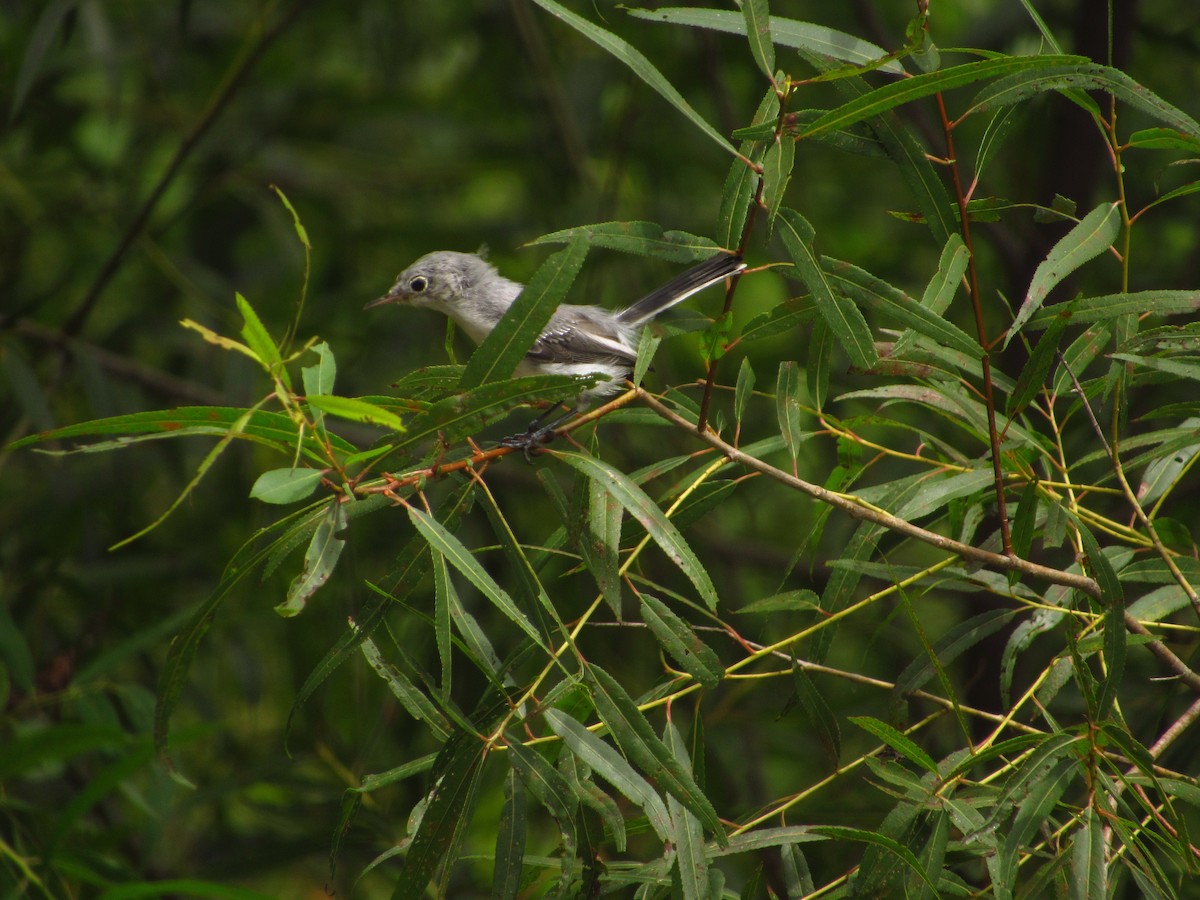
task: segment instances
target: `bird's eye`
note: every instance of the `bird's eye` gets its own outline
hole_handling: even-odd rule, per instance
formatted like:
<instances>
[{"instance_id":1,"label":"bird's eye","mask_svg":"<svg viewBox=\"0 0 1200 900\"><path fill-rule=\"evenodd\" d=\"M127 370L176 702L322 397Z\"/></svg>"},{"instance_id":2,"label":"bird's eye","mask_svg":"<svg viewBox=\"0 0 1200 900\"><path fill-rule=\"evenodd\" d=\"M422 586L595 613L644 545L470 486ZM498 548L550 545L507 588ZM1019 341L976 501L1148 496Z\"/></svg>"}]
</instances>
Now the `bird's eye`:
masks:
<instances>
[{"instance_id":1,"label":"bird's eye","mask_svg":"<svg viewBox=\"0 0 1200 900\"><path fill-rule=\"evenodd\" d=\"M425 291L428 286L428 279L423 276L414 276L409 283L409 288L412 293L419 293Z\"/></svg>"}]
</instances>

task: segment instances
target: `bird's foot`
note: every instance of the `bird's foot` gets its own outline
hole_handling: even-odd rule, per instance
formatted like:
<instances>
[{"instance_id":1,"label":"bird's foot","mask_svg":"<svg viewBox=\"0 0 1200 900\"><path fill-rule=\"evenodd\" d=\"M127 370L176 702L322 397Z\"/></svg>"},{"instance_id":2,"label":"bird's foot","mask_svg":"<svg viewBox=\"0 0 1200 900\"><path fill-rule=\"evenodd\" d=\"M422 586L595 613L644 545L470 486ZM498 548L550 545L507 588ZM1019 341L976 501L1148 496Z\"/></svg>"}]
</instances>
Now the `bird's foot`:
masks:
<instances>
[{"instance_id":1,"label":"bird's foot","mask_svg":"<svg viewBox=\"0 0 1200 900\"><path fill-rule=\"evenodd\" d=\"M534 454L541 450L558 435L552 427L537 427L525 432L507 437L500 441L500 446L522 451L527 461L532 463Z\"/></svg>"}]
</instances>

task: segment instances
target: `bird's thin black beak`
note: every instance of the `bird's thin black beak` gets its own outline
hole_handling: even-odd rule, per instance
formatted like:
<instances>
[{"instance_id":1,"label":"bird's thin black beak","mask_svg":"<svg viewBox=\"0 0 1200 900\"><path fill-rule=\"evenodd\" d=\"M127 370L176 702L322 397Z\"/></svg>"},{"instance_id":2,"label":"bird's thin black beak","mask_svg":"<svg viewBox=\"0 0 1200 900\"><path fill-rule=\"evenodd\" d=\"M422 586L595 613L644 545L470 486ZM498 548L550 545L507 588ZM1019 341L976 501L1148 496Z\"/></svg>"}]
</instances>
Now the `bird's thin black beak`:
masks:
<instances>
[{"instance_id":1,"label":"bird's thin black beak","mask_svg":"<svg viewBox=\"0 0 1200 900\"><path fill-rule=\"evenodd\" d=\"M381 297L371 301L364 306L364 310L369 310L389 303L396 302L399 298L395 293L390 293Z\"/></svg>"}]
</instances>

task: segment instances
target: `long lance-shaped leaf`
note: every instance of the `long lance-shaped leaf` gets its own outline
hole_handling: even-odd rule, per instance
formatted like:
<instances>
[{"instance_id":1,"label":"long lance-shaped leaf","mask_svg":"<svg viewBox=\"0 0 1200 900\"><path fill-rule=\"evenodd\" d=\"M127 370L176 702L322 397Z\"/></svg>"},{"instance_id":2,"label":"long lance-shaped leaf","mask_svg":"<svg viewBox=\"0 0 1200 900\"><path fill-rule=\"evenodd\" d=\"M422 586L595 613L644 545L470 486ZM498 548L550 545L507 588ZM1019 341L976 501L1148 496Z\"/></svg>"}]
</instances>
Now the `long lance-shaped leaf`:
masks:
<instances>
[{"instance_id":1,"label":"long lance-shaped leaf","mask_svg":"<svg viewBox=\"0 0 1200 900\"><path fill-rule=\"evenodd\" d=\"M1119 205L1115 203L1103 203L1090 213L1057 242L1035 272L1028 291L1003 343L1005 347L1043 304L1050 291L1068 275L1090 260L1104 252L1119 235L1121 227Z\"/></svg>"},{"instance_id":2,"label":"long lance-shaped leaf","mask_svg":"<svg viewBox=\"0 0 1200 900\"><path fill-rule=\"evenodd\" d=\"M657 223L641 221L614 221L570 228L543 235L529 242L528 246L547 244L565 244L578 235L584 236L591 247L599 247L642 256L655 257L678 263L698 262L713 256L719 248L711 239L676 230L665 231Z\"/></svg>"},{"instance_id":3,"label":"long lance-shaped leaf","mask_svg":"<svg viewBox=\"0 0 1200 900\"><path fill-rule=\"evenodd\" d=\"M834 290L828 276L819 263L813 244L816 232L803 216L789 208L782 208L779 213L779 232L802 280L816 301L818 310L825 319L834 335L850 357L852 364L868 369L878 361L878 355L867 323L854 303Z\"/></svg>"},{"instance_id":4,"label":"long lance-shaped leaf","mask_svg":"<svg viewBox=\"0 0 1200 900\"><path fill-rule=\"evenodd\" d=\"M492 897L502 900L516 900L521 890L523 861L526 845L528 812L523 781L514 769L510 769L504 780L504 801L495 846Z\"/></svg>"},{"instance_id":5,"label":"long lance-shaped leaf","mask_svg":"<svg viewBox=\"0 0 1200 900\"><path fill-rule=\"evenodd\" d=\"M687 622L678 616L659 600L647 594L641 594L643 620L663 647L677 663L707 689L714 689L726 673L715 652L705 644Z\"/></svg>"},{"instance_id":6,"label":"long lance-shaped leaf","mask_svg":"<svg viewBox=\"0 0 1200 900\"><path fill-rule=\"evenodd\" d=\"M718 601L715 588L705 568L675 526L644 491L626 476L601 460L591 456L582 454L554 452L554 456L601 484L646 530L649 535L690 580L710 609L715 609Z\"/></svg>"},{"instance_id":7,"label":"long lance-shaped leaf","mask_svg":"<svg viewBox=\"0 0 1200 900\"><path fill-rule=\"evenodd\" d=\"M928 308L903 292L866 271L847 262L823 256L820 262L832 285L847 296L865 308L877 311L946 347L976 356L980 353L978 342L942 316L941 311Z\"/></svg>"},{"instance_id":8,"label":"long lance-shaped leaf","mask_svg":"<svg viewBox=\"0 0 1200 900\"><path fill-rule=\"evenodd\" d=\"M935 170L928 151L894 110L872 118L868 124L888 155L897 166L914 199L926 225L939 245L943 244L959 229L952 211L954 205L946 189L941 172ZM863 77L842 77L833 82L834 88L844 96L860 99L872 93L872 87ZM836 66L823 56L800 49L801 55L818 71L829 72Z\"/></svg>"},{"instance_id":9,"label":"long lance-shaped leaf","mask_svg":"<svg viewBox=\"0 0 1200 900\"><path fill-rule=\"evenodd\" d=\"M888 54L882 47L843 32L824 26L772 15L769 20L771 36L775 44L806 51L861 66L872 66ZM671 24L699 27L742 35L746 35L746 23L744 17L735 11L673 7L650 10L644 9L631 9L627 11L634 17ZM904 74L902 66L893 59L879 65L879 70L899 75Z\"/></svg>"},{"instance_id":10,"label":"long lance-shaped leaf","mask_svg":"<svg viewBox=\"0 0 1200 900\"><path fill-rule=\"evenodd\" d=\"M1061 58L1054 65L1032 71L1021 72L999 80L982 89L973 99L967 114L984 111L1021 101L1037 93L1048 91L1101 90L1141 110L1178 132L1200 138L1200 123L1176 107L1168 103L1121 71L1110 67L1089 62L1061 64Z\"/></svg>"},{"instance_id":11,"label":"long lance-shaped leaf","mask_svg":"<svg viewBox=\"0 0 1200 900\"><path fill-rule=\"evenodd\" d=\"M708 865L700 820L683 804L671 795L668 799L668 809L672 817L676 861L681 878L684 900L705 900L708 896ZM674 724L669 720L664 727L663 741L676 760L685 770L690 772L691 764L683 738Z\"/></svg>"},{"instance_id":12,"label":"long lance-shaped leaf","mask_svg":"<svg viewBox=\"0 0 1200 900\"><path fill-rule=\"evenodd\" d=\"M551 728L571 751L627 798L642 809L655 833L664 841L670 840L672 829L669 815L661 797L651 784L634 770L620 754L572 717L556 709L548 709L544 715Z\"/></svg>"},{"instance_id":13,"label":"long lance-shaped leaf","mask_svg":"<svg viewBox=\"0 0 1200 900\"><path fill-rule=\"evenodd\" d=\"M563 841L565 852L573 852L576 843L575 812L580 798L574 796L568 780L537 751L520 744L520 737L514 736L508 742L507 750L513 767L523 780L530 791L547 810L558 825Z\"/></svg>"},{"instance_id":14,"label":"long lance-shaped leaf","mask_svg":"<svg viewBox=\"0 0 1200 900\"><path fill-rule=\"evenodd\" d=\"M1027 69L1047 68L1054 65L1087 63L1086 58L1077 56L1047 56L1003 57L964 64L890 83L857 98L825 114L812 123L799 137L804 138L823 131L840 129L881 114L896 107L939 92Z\"/></svg>"},{"instance_id":15,"label":"long lance-shaped leaf","mask_svg":"<svg viewBox=\"0 0 1200 900\"><path fill-rule=\"evenodd\" d=\"M346 542L337 536L345 527L347 523L344 504L332 499L328 511L316 528L305 555L303 569L293 580L289 586L285 601L275 607L275 612L284 617L292 617L303 611L309 598L327 582L335 567Z\"/></svg>"},{"instance_id":16,"label":"long lance-shaped leaf","mask_svg":"<svg viewBox=\"0 0 1200 900\"><path fill-rule=\"evenodd\" d=\"M1045 329L1058 317L1068 317L1072 323L1090 323L1114 319L1124 315L1149 313L1164 315L1194 313L1200 309L1200 291L1190 290L1150 290L1085 298L1043 307L1026 322L1025 331Z\"/></svg>"},{"instance_id":17,"label":"long lance-shaped leaf","mask_svg":"<svg viewBox=\"0 0 1200 900\"><path fill-rule=\"evenodd\" d=\"M426 887L438 867L452 862L473 814L486 755L474 735L456 735L445 747L439 756L435 771L437 778L430 801L407 854L393 893L393 900L405 900L424 896Z\"/></svg>"},{"instance_id":18,"label":"long lance-shaped leaf","mask_svg":"<svg viewBox=\"0 0 1200 900\"><path fill-rule=\"evenodd\" d=\"M553 0L533 0L551 14L561 19L615 57L682 113L705 134L731 154L736 154L735 148L692 107L675 88L653 65L642 53L622 39L610 32L569 11Z\"/></svg>"},{"instance_id":19,"label":"long lance-shaped leaf","mask_svg":"<svg viewBox=\"0 0 1200 900\"><path fill-rule=\"evenodd\" d=\"M560 303L564 300L581 267L587 251L587 242L581 234L573 237L565 249L554 254L534 273L528 284L470 358L462 377L461 386L466 389L492 382L510 379L519 362L542 332Z\"/></svg>"},{"instance_id":20,"label":"long lance-shaped leaf","mask_svg":"<svg viewBox=\"0 0 1200 900\"><path fill-rule=\"evenodd\" d=\"M548 650L536 628L517 607L510 596L487 573L465 546L438 522L423 511L409 507L409 516L415 527L431 545L437 548L455 568L465 576L490 601L534 641L540 648Z\"/></svg>"},{"instance_id":21,"label":"long lance-shaped leaf","mask_svg":"<svg viewBox=\"0 0 1200 900\"><path fill-rule=\"evenodd\" d=\"M712 805L688 771L657 736L629 694L607 671L589 665L585 670L596 711L626 755L634 762L657 784L678 800L714 833L719 844L723 845L727 840L723 826Z\"/></svg>"},{"instance_id":22,"label":"long lance-shaped leaf","mask_svg":"<svg viewBox=\"0 0 1200 900\"><path fill-rule=\"evenodd\" d=\"M772 39L768 0L744 0L741 4L745 25L746 35L749 41L752 56L760 69L770 81L774 82L775 70L775 62L774 45Z\"/></svg>"},{"instance_id":23,"label":"long lance-shaped leaf","mask_svg":"<svg viewBox=\"0 0 1200 900\"><path fill-rule=\"evenodd\" d=\"M932 889L936 892L937 888L926 873L914 853L901 843L883 834L863 829L835 826L814 826L810 829L812 833L845 840L857 840L891 852L906 864Z\"/></svg>"},{"instance_id":24,"label":"long lance-shaped leaf","mask_svg":"<svg viewBox=\"0 0 1200 900\"><path fill-rule=\"evenodd\" d=\"M199 406L136 413L94 420L27 436L9 445L10 450L42 442L80 437L119 436L119 441L105 447L109 449L133 443L137 439L128 436L176 437L198 435L224 436L246 416L247 410L242 408ZM240 438L253 439L286 452L293 451L300 432L296 422L286 415L264 410L253 410L235 436ZM323 462L327 459L318 441L310 436L301 441L301 449L307 457ZM336 451L349 454L357 450L354 445L331 433L328 438Z\"/></svg>"}]
</instances>

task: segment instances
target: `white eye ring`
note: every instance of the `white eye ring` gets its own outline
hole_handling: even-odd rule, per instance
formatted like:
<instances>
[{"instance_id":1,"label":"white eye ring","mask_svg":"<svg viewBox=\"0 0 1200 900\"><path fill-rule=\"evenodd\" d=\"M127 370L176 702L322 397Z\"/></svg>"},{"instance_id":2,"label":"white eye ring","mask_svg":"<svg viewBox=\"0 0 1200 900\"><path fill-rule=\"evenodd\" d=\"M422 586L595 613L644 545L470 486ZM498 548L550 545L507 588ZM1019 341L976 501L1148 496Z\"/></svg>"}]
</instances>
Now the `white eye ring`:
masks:
<instances>
[{"instance_id":1,"label":"white eye ring","mask_svg":"<svg viewBox=\"0 0 1200 900\"><path fill-rule=\"evenodd\" d=\"M428 279L423 276L414 276L409 283L409 290L414 293L420 293L426 290L428 286Z\"/></svg>"}]
</instances>

